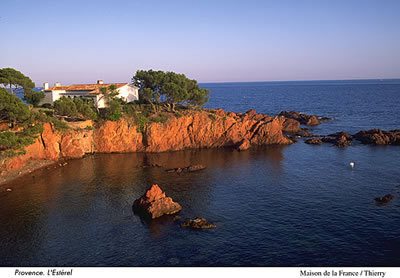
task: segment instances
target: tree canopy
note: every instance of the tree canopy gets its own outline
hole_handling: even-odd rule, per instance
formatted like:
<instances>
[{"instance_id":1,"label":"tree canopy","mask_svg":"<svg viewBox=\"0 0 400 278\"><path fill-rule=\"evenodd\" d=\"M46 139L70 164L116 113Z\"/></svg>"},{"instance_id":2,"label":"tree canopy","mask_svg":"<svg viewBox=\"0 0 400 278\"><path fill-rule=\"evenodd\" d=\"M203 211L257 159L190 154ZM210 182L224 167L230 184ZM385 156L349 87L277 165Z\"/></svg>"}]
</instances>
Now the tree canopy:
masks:
<instances>
[{"instance_id":1,"label":"tree canopy","mask_svg":"<svg viewBox=\"0 0 400 278\"><path fill-rule=\"evenodd\" d=\"M5 88L0 88L0 119L8 121L11 123L28 121L31 117L31 113L28 106L24 103L17 96L10 94Z\"/></svg>"},{"instance_id":2,"label":"tree canopy","mask_svg":"<svg viewBox=\"0 0 400 278\"><path fill-rule=\"evenodd\" d=\"M45 94L41 91L33 91L29 92L24 92L24 100L36 107L37 106L38 106L40 102L45 96Z\"/></svg>"},{"instance_id":3,"label":"tree canopy","mask_svg":"<svg viewBox=\"0 0 400 278\"><path fill-rule=\"evenodd\" d=\"M23 90L25 94L26 93L31 93L32 90L35 86L35 84L31 79L20 72L14 69L10 68L2 68L4 69L0 69L0 84L1 84L5 87L9 88L11 94L13 95L20 90Z\"/></svg>"},{"instance_id":4,"label":"tree canopy","mask_svg":"<svg viewBox=\"0 0 400 278\"><path fill-rule=\"evenodd\" d=\"M76 98L72 99L64 96L54 102L54 109L59 115L73 118L76 117L86 119L97 120L97 114L94 110L94 104L92 100L84 98Z\"/></svg>"},{"instance_id":5,"label":"tree canopy","mask_svg":"<svg viewBox=\"0 0 400 278\"><path fill-rule=\"evenodd\" d=\"M132 84L139 87L139 97L141 101L147 101L153 105L156 104L164 103L170 106L173 111L175 104L180 104L194 106L198 107L203 105L209 101L209 90L200 88L196 80L192 80L188 78L183 74L179 74L172 72L168 72L148 70L149 71L142 70L138 70L132 80Z\"/></svg>"}]
</instances>

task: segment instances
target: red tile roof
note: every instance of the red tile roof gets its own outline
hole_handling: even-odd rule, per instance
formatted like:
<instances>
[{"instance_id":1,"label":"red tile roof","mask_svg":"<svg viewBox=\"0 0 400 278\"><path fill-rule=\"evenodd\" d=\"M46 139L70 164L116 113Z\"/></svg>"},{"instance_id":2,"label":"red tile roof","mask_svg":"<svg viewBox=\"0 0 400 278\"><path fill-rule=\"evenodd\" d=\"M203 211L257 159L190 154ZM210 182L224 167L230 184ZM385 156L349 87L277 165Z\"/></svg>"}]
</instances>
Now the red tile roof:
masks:
<instances>
[{"instance_id":1,"label":"red tile roof","mask_svg":"<svg viewBox=\"0 0 400 278\"><path fill-rule=\"evenodd\" d=\"M107 87L111 85L116 85L117 90L118 89L124 86L130 84L128 83L111 83L107 84L79 84L75 85L59 86L54 86L47 89L45 91L61 90L70 91L90 91L90 93L98 93L98 89L102 87Z\"/></svg>"}]
</instances>

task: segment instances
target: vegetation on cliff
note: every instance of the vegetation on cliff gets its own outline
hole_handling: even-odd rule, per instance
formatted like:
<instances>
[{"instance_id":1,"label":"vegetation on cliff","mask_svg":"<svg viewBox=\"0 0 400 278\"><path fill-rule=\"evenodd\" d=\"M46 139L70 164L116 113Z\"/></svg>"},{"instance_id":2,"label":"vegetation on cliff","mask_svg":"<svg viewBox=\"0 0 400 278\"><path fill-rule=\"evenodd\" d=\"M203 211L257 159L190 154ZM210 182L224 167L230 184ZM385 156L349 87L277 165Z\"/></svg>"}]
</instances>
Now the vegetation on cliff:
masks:
<instances>
[{"instance_id":1,"label":"vegetation on cliff","mask_svg":"<svg viewBox=\"0 0 400 278\"><path fill-rule=\"evenodd\" d=\"M152 123L164 123L170 118L183 116L176 110L183 110L201 106L207 102L209 91L205 89L201 89L195 80L190 80L184 75L171 72L153 71L138 71L132 79L133 84L140 87L140 100L131 103L127 103L116 97L118 93L115 86L99 88L108 107L104 109L98 109L92 98L74 98L62 97L54 102L54 105L46 104L41 108L35 108L44 96L43 92L32 91L36 84L28 77L13 68L0 69L0 84L9 89L0 88L0 123L3 127L0 133L0 153L13 156L25 153L24 147L34 143L34 139L41 131L42 123L51 123L56 130L65 131L69 129L68 121L90 120L95 121L100 125L108 120L113 121L118 121L123 118L137 126L137 132L144 132L146 127ZM24 100L30 104L29 106L14 94L18 92L23 92Z\"/></svg>"},{"instance_id":2,"label":"vegetation on cliff","mask_svg":"<svg viewBox=\"0 0 400 278\"><path fill-rule=\"evenodd\" d=\"M12 156L25 153L24 147L33 143L36 136L44 130L40 123L36 123L38 116L30 110L28 106L21 101L21 99L10 93L4 88L0 88L0 118L3 123L8 124L8 129L0 133L0 151L3 151L3 155Z\"/></svg>"},{"instance_id":3,"label":"vegetation on cliff","mask_svg":"<svg viewBox=\"0 0 400 278\"><path fill-rule=\"evenodd\" d=\"M10 93L14 95L19 92L23 92L24 96L24 100L33 105L36 106L39 104L40 100L44 98L44 94L41 92L33 91L35 84L31 79L20 72L14 69L10 68L4 68L0 70L0 84L9 89Z\"/></svg>"},{"instance_id":4,"label":"vegetation on cliff","mask_svg":"<svg viewBox=\"0 0 400 278\"><path fill-rule=\"evenodd\" d=\"M151 70L146 71L142 70L138 70L132 80L132 84L139 87L139 100L143 103L150 103L156 112L157 106L154 104L162 104L170 108L171 111L174 111L177 104L189 106L200 107L209 101L209 90L200 88L196 80L190 80L183 74L179 74L172 72L155 71Z\"/></svg>"}]
</instances>

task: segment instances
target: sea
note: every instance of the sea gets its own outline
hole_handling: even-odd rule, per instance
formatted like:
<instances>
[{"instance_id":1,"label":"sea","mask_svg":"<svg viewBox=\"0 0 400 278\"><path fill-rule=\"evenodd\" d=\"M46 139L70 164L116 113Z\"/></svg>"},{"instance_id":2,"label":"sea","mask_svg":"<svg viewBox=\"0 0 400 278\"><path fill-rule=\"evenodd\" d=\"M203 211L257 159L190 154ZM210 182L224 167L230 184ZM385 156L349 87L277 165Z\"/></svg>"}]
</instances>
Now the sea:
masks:
<instances>
[{"instance_id":1,"label":"sea","mask_svg":"<svg viewBox=\"0 0 400 278\"><path fill-rule=\"evenodd\" d=\"M160 153L100 154L86 156L82 159L70 160L66 166L46 168L20 178L7 185L14 190L8 193L2 185L0 195L0 266L289 266L400 266L400 147L363 145L356 142L344 149L327 144L319 146L305 144L302 138L297 143L286 146L273 145L253 148L243 152L227 149L207 149ZM311 133L324 135L340 131L351 133L374 128L389 130L400 129L400 80L348 80L344 81L245 82L233 83L204 83L199 85L210 90L210 102L204 107L243 113L250 109L275 116L282 110L292 110L333 119L311 129ZM181 218L165 217L148 222L133 213L132 204L151 184L158 184L166 194L182 205ZM217 225L215 229L195 230L179 227L182 221L199 216ZM192 164L205 164L206 170L190 173L167 173L164 168L148 167L153 162L168 168L183 167ZM374 199L391 193L395 198L386 205L378 205ZM354 162L355 168L350 167L350 162Z\"/></svg>"}]
</instances>

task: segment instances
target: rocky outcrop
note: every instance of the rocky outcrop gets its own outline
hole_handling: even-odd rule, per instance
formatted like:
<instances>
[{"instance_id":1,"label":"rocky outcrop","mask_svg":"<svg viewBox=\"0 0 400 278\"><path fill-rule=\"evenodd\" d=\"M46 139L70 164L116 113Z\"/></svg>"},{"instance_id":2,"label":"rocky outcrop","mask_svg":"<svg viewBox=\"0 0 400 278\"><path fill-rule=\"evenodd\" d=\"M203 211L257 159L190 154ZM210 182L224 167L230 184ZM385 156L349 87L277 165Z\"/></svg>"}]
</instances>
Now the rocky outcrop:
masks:
<instances>
[{"instance_id":1,"label":"rocky outcrop","mask_svg":"<svg viewBox=\"0 0 400 278\"><path fill-rule=\"evenodd\" d=\"M318 138L312 138L314 139L309 139L305 141L305 143L310 144L316 145L320 145L322 144L322 140Z\"/></svg>"},{"instance_id":2,"label":"rocky outcrop","mask_svg":"<svg viewBox=\"0 0 400 278\"><path fill-rule=\"evenodd\" d=\"M140 152L145 151L144 142L142 133L138 131L137 125L133 124L128 124L128 121L122 119L118 121L107 121L102 125L95 129L93 136L94 148L95 152L105 153L120 152Z\"/></svg>"},{"instance_id":3,"label":"rocky outcrop","mask_svg":"<svg viewBox=\"0 0 400 278\"><path fill-rule=\"evenodd\" d=\"M313 126L321 124L324 121L329 120L329 118L324 118L320 120L317 115L311 115L303 114L298 112L292 111L286 112L288 111L284 111L280 112L279 116L283 116L283 117L296 120L300 122L300 124L308 125L309 126Z\"/></svg>"},{"instance_id":4,"label":"rocky outcrop","mask_svg":"<svg viewBox=\"0 0 400 278\"><path fill-rule=\"evenodd\" d=\"M205 219L201 217L196 217L198 218L188 220L180 224L181 227L186 227L194 229L207 229L214 228L217 226L214 224L209 222Z\"/></svg>"},{"instance_id":5,"label":"rocky outcrop","mask_svg":"<svg viewBox=\"0 0 400 278\"><path fill-rule=\"evenodd\" d=\"M344 131L339 132L331 134L327 135L331 137L339 138L343 136L347 139L345 140L352 140L353 138L353 136Z\"/></svg>"},{"instance_id":6,"label":"rocky outcrop","mask_svg":"<svg viewBox=\"0 0 400 278\"><path fill-rule=\"evenodd\" d=\"M361 143L365 144L384 145L392 144L393 145L400 145L400 130L384 131L383 131L379 129L370 129L372 130L365 131L361 131L354 135L353 137L358 140L362 142Z\"/></svg>"},{"instance_id":7,"label":"rocky outcrop","mask_svg":"<svg viewBox=\"0 0 400 278\"><path fill-rule=\"evenodd\" d=\"M194 172L202 170L206 168L206 166L199 164L195 164L197 165L192 165L185 167L181 168L177 168L167 169L166 171L170 173L174 173L189 172Z\"/></svg>"},{"instance_id":8,"label":"rocky outcrop","mask_svg":"<svg viewBox=\"0 0 400 278\"><path fill-rule=\"evenodd\" d=\"M2 167L4 169L13 169L20 168L25 165L27 161L34 160L51 160L56 161L61 158L80 158L86 154L93 152L93 145L92 140L93 134L93 130L81 130L77 131L71 130L63 133L57 131L48 123L43 123L43 132L36 140L34 144L30 145L25 148L26 154L4 160Z\"/></svg>"},{"instance_id":9,"label":"rocky outcrop","mask_svg":"<svg viewBox=\"0 0 400 278\"><path fill-rule=\"evenodd\" d=\"M300 129L300 122L297 120L289 118L285 118L285 120L283 124L283 131L289 133L294 133L299 131Z\"/></svg>"},{"instance_id":10,"label":"rocky outcrop","mask_svg":"<svg viewBox=\"0 0 400 278\"><path fill-rule=\"evenodd\" d=\"M145 193L145 194L138 199L134 201L133 210L138 213L147 218L151 218L152 219L157 218L163 215L169 215L174 214L178 212L182 209L178 203L173 201L171 197L166 197L165 193L162 191L158 185L152 185Z\"/></svg>"},{"instance_id":11,"label":"rocky outcrop","mask_svg":"<svg viewBox=\"0 0 400 278\"><path fill-rule=\"evenodd\" d=\"M351 141L353 137L349 134L346 132L342 131L340 132L334 133L324 137L322 140L322 141L326 143L330 143L336 146L341 147L345 147L351 145Z\"/></svg>"},{"instance_id":12,"label":"rocky outcrop","mask_svg":"<svg viewBox=\"0 0 400 278\"><path fill-rule=\"evenodd\" d=\"M282 135L282 130L283 118L251 113L246 113L242 115L235 114L235 117L225 116L222 117L215 114L212 118L208 112L200 112L189 114L184 117L170 119L167 123L153 123L145 129L143 136L143 143L146 152L159 152L175 150L182 150L190 148L234 147L241 143L246 138L251 145L280 144L291 144L291 140ZM262 119L258 120L254 119L258 115L262 115Z\"/></svg>"},{"instance_id":13,"label":"rocky outcrop","mask_svg":"<svg viewBox=\"0 0 400 278\"><path fill-rule=\"evenodd\" d=\"M351 141L347 139L347 137L343 135L341 136L336 138L336 139L334 143L335 146L341 147L345 147L351 145Z\"/></svg>"},{"instance_id":14,"label":"rocky outcrop","mask_svg":"<svg viewBox=\"0 0 400 278\"><path fill-rule=\"evenodd\" d=\"M383 205L389 203L391 199L392 200L393 199L393 195L389 194L386 195L382 197L379 197L375 198L376 202L380 204L381 205Z\"/></svg>"},{"instance_id":15,"label":"rocky outcrop","mask_svg":"<svg viewBox=\"0 0 400 278\"><path fill-rule=\"evenodd\" d=\"M165 123L150 123L143 130L139 130L137 124L131 119L122 119L116 122L108 121L92 130L84 129L71 129L66 132L58 132L48 123L44 124L44 131L34 144L26 147L26 155L6 159L1 162L1 169L21 168L28 160L57 160L61 158L79 158L91 153L136 152L154 152L175 151L194 148L237 147L242 150L246 149L253 145L278 144L289 144L293 142L282 134L282 130L285 119L281 117L273 117L263 114L257 114L253 109L243 114L223 111L224 110L209 111L204 110L196 112L192 111L186 112L180 117L171 116Z\"/></svg>"}]
</instances>

